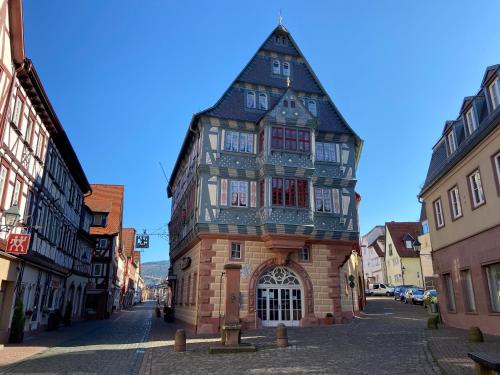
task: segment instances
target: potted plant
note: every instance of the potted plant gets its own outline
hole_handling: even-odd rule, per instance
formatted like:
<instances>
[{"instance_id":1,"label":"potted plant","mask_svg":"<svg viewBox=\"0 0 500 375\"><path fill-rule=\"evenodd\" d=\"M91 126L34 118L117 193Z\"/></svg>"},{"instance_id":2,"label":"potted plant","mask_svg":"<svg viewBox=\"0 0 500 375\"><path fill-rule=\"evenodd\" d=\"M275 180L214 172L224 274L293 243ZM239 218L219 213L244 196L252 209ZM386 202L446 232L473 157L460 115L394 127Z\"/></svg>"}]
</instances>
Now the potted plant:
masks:
<instances>
[{"instance_id":1,"label":"potted plant","mask_svg":"<svg viewBox=\"0 0 500 375\"><path fill-rule=\"evenodd\" d=\"M19 343L23 342L24 336L25 315L22 302L18 302L15 307L12 320L10 333L9 340L10 343Z\"/></svg>"},{"instance_id":2,"label":"potted plant","mask_svg":"<svg viewBox=\"0 0 500 375\"><path fill-rule=\"evenodd\" d=\"M68 301L66 305L65 311L63 319L63 323L67 326L70 326L71 324L72 312L72 302L70 301Z\"/></svg>"},{"instance_id":3,"label":"potted plant","mask_svg":"<svg viewBox=\"0 0 500 375\"><path fill-rule=\"evenodd\" d=\"M326 313L325 320L324 318L325 324L330 325L332 325L334 321L334 318L332 313Z\"/></svg>"},{"instance_id":4,"label":"potted plant","mask_svg":"<svg viewBox=\"0 0 500 375\"><path fill-rule=\"evenodd\" d=\"M429 314L434 314L438 313L437 298L438 297L433 296L430 294L428 294L426 298L424 300L424 305L428 310Z\"/></svg>"}]
</instances>

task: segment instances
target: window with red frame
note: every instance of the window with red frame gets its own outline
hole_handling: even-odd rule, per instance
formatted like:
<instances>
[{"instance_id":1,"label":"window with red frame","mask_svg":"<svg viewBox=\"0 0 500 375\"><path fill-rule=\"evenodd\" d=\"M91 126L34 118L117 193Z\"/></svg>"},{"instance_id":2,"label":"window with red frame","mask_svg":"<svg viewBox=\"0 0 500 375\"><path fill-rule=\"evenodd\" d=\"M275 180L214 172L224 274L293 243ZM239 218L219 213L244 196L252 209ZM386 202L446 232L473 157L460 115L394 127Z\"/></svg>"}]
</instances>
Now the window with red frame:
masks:
<instances>
[{"instance_id":1,"label":"window with red frame","mask_svg":"<svg viewBox=\"0 0 500 375\"><path fill-rule=\"evenodd\" d=\"M272 181L272 204L275 205L283 205L283 179L281 178L273 178Z\"/></svg>"},{"instance_id":2,"label":"window with red frame","mask_svg":"<svg viewBox=\"0 0 500 375\"><path fill-rule=\"evenodd\" d=\"M273 127L272 130L272 148L275 149L283 149L283 128L277 127Z\"/></svg>"},{"instance_id":3,"label":"window with red frame","mask_svg":"<svg viewBox=\"0 0 500 375\"><path fill-rule=\"evenodd\" d=\"M262 207L264 206L264 200L265 184L264 180L260 180L259 183L259 206Z\"/></svg>"},{"instance_id":4,"label":"window with red frame","mask_svg":"<svg viewBox=\"0 0 500 375\"><path fill-rule=\"evenodd\" d=\"M292 179L286 179L285 182L285 206L296 206L296 180Z\"/></svg>"},{"instance_id":5,"label":"window with red frame","mask_svg":"<svg viewBox=\"0 0 500 375\"><path fill-rule=\"evenodd\" d=\"M297 131L298 130L285 128L285 149L288 150L297 150Z\"/></svg>"},{"instance_id":6,"label":"window with red frame","mask_svg":"<svg viewBox=\"0 0 500 375\"><path fill-rule=\"evenodd\" d=\"M308 208L309 199L308 192L308 184L307 180L297 180L297 204L299 208Z\"/></svg>"},{"instance_id":7,"label":"window with red frame","mask_svg":"<svg viewBox=\"0 0 500 375\"><path fill-rule=\"evenodd\" d=\"M298 130L298 149L299 151L308 152L310 151L310 131L308 130Z\"/></svg>"}]
</instances>

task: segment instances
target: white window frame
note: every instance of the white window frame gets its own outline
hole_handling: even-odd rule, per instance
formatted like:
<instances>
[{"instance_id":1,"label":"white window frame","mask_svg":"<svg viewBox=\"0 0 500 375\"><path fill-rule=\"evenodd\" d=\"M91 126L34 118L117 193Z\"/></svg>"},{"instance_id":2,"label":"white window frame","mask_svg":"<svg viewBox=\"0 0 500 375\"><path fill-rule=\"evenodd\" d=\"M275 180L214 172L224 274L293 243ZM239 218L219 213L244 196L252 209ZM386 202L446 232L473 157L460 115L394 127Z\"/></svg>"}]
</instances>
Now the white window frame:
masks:
<instances>
[{"instance_id":1,"label":"white window frame","mask_svg":"<svg viewBox=\"0 0 500 375\"><path fill-rule=\"evenodd\" d=\"M311 260L311 250L309 246L304 246L299 249L298 256L299 261L304 262L310 262Z\"/></svg>"},{"instance_id":2,"label":"white window frame","mask_svg":"<svg viewBox=\"0 0 500 375\"><path fill-rule=\"evenodd\" d=\"M479 168L473 172L473 173L469 175L468 180L469 178L469 186L472 198L473 209L481 205L485 203L485 198L480 175Z\"/></svg>"},{"instance_id":3,"label":"white window frame","mask_svg":"<svg viewBox=\"0 0 500 375\"><path fill-rule=\"evenodd\" d=\"M275 59L272 62L272 73L275 74L281 74L281 64L279 60Z\"/></svg>"},{"instance_id":4,"label":"white window frame","mask_svg":"<svg viewBox=\"0 0 500 375\"><path fill-rule=\"evenodd\" d=\"M433 203L436 222L436 226L437 228L441 228L445 225L443 212L443 208L441 198L439 198Z\"/></svg>"},{"instance_id":5,"label":"white window frame","mask_svg":"<svg viewBox=\"0 0 500 375\"><path fill-rule=\"evenodd\" d=\"M284 62L283 65L283 75L288 77L289 75L290 77L290 63L288 62Z\"/></svg>"},{"instance_id":6,"label":"white window frame","mask_svg":"<svg viewBox=\"0 0 500 375\"><path fill-rule=\"evenodd\" d=\"M500 83L498 77L489 85L488 89L491 99L492 106L492 110L494 110L500 106Z\"/></svg>"},{"instance_id":7,"label":"white window frame","mask_svg":"<svg viewBox=\"0 0 500 375\"><path fill-rule=\"evenodd\" d=\"M315 211L317 212L332 213L333 211L332 193L331 189L325 188L320 188L316 187L314 190L315 195L314 200L315 198Z\"/></svg>"},{"instance_id":8,"label":"white window frame","mask_svg":"<svg viewBox=\"0 0 500 375\"><path fill-rule=\"evenodd\" d=\"M477 119L476 121L475 111L473 107L471 107L466 113L466 118L468 134L470 135L478 128Z\"/></svg>"},{"instance_id":9,"label":"white window frame","mask_svg":"<svg viewBox=\"0 0 500 375\"><path fill-rule=\"evenodd\" d=\"M242 248L241 243L237 242L232 242L231 245L231 255L230 253L231 259L241 260L242 258ZM236 254L239 256L234 256L234 254Z\"/></svg>"},{"instance_id":10,"label":"white window frame","mask_svg":"<svg viewBox=\"0 0 500 375\"><path fill-rule=\"evenodd\" d=\"M230 203L231 207L239 207L244 208L249 207L248 186L248 181L230 180ZM236 194L236 204L233 198L235 197L234 194Z\"/></svg>"},{"instance_id":11,"label":"white window frame","mask_svg":"<svg viewBox=\"0 0 500 375\"><path fill-rule=\"evenodd\" d=\"M456 219L461 217L462 215L462 211L460 198L458 186L454 186L451 190L450 188L449 195L450 203L452 214L453 219Z\"/></svg>"},{"instance_id":12,"label":"white window frame","mask_svg":"<svg viewBox=\"0 0 500 375\"><path fill-rule=\"evenodd\" d=\"M268 108L268 97L266 93L259 93L258 97L259 105L259 109L267 110Z\"/></svg>"},{"instance_id":13,"label":"white window frame","mask_svg":"<svg viewBox=\"0 0 500 375\"><path fill-rule=\"evenodd\" d=\"M252 133L242 132L230 130L226 130L224 136L224 143L223 148L225 151L238 152L252 154L254 153L254 134Z\"/></svg>"},{"instance_id":14,"label":"white window frame","mask_svg":"<svg viewBox=\"0 0 500 375\"><path fill-rule=\"evenodd\" d=\"M448 151L448 155L452 155L456 150L457 147L455 137L453 130L452 130L447 134L446 138L447 138Z\"/></svg>"},{"instance_id":15,"label":"white window frame","mask_svg":"<svg viewBox=\"0 0 500 375\"><path fill-rule=\"evenodd\" d=\"M255 91L247 91L246 96L246 107L249 108L256 108L256 95Z\"/></svg>"},{"instance_id":16,"label":"white window frame","mask_svg":"<svg viewBox=\"0 0 500 375\"><path fill-rule=\"evenodd\" d=\"M494 162L496 177L497 185L500 186L500 152L499 152L492 158L494 158Z\"/></svg>"}]
</instances>

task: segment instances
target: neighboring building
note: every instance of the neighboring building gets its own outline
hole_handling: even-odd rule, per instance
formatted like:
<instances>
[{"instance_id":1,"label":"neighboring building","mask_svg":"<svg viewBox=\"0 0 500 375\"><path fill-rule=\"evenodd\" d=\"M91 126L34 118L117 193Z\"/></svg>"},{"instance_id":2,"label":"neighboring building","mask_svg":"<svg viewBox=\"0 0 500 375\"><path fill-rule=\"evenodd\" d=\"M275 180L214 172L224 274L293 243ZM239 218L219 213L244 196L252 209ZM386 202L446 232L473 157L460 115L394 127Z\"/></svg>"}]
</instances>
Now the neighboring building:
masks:
<instances>
[{"instance_id":1,"label":"neighboring building","mask_svg":"<svg viewBox=\"0 0 500 375\"><path fill-rule=\"evenodd\" d=\"M89 317L100 319L109 317L113 310L119 308L121 293L118 263L122 253L122 229L123 213L124 185L91 184L92 194L85 197L85 204L93 211L93 220L90 229L90 233L94 241L94 249L92 259L92 272L87 293L86 310Z\"/></svg>"},{"instance_id":2,"label":"neighboring building","mask_svg":"<svg viewBox=\"0 0 500 375\"><path fill-rule=\"evenodd\" d=\"M486 333L500 335L500 125L500 65L494 65L486 69L480 88L476 95L464 99L459 115L456 120L446 122L442 136L434 147L426 180L419 196L424 200L429 223L435 274L439 276L440 305L443 319L448 325L463 328L478 326Z\"/></svg>"},{"instance_id":3,"label":"neighboring building","mask_svg":"<svg viewBox=\"0 0 500 375\"><path fill-rule=\"evenodd\" d=\"M422 271L419 257L413 248L413 244L418 237L420 230L420 222L387 222L385 225L385 257L388 283L394 285L414 285L423 287Z\"/></svg>"},{"instance_id":4,"label":"neighboring building","mask_svg":"<svg viewBox=\"0 0 500 375\"><path fill-rule=\"evenodd\" d=\"M436 279L433 268L432 255L432 248L429 230L429 226L427 218L424 204L422 204L420 221L421 225L420 235L418 236L418 240L421 244L420 259L424 281L424 285L425 289L436 289Z\"/></svg>"},{"instance_id":5,"label":"neighboring building","mask_svg":"<svg viewBox=\"0 0 500 375\"><path fill-rule=\"evenodd\" d=\"M240 317L245 327L270 326L283 322L288 325L311 325L321 323L326 313L333 313L336 323L353 318L352 305L347 279L354 272L351 266L360 267L360 262L349 262L352 251L359 248L359 238L355 190L357 165L363 142L348 125L329 97L287 30L281 24L270 35L217 103L193 117L169 181L168 196L172 198L172 213L169 228L172 271L168 279L175 292L175 316L201 332L216 332L219 326L219 311L224 311L220 292L223 268L226 263L242 263ZM354 299L360 299L358 285L353 294ZM356 284L363 284L361 275L356 280Z\"/></svg>"},{"instance_id":6,"label":"neighboring building","mask_svg":"<svg viewBox=\"0 0 500 375\"><path fill-rule=\"evenodd\" d=\"M123 254L126 259L125 263L124 280L122 288L122 296L123 294L122 306L126 308L133 306L134 302L134 298L138 289L139 267L138 259L135 252L135 240L136 230L133 228L123 228Z\"/></svg>"},{"instance_id":7,"label":"neighboring building","mask_svg":"<svg viewBox=\"0 0 500 375\"><path fill-rule=\"evenodd\" d=\"M83 291L87 283L88 269L74 267L79 262L84 262L84 251L78 251L76 237L81 224L83 194L90 192L88 181L68 138L47 96L33 63L24 55L22 1L1 1L0 9L3 25L1 33L2 52L0 68L0 87L5 96L0 98L1 117L0 124L0 209L5 210L11 207L17 207L21 215L21 223L11 231L17 233L31 233L31 240L27 254L14 256L4 252L6 232L0 233L0 341L6 341L16 300L22 302L27 315L25 331L29 332L38 330L47 323L49 313L56 310L63 310L68 300L80 307L82 294L75 294L78 290ZM2 224L6 221L2 213Z\"/></svg>"},{"instance_id":8,"label":"neighboring building","mask_svg":"<svg viewBox=\"0 0 500 375\"><path fill-rule=\"evenodd\" d=\"M362 237L361 245L362 249L362 256L364 276L366 284L373 283L387 283L387 274L385 262L385 226L376 226Z\"/></svg>"}]
</instances>

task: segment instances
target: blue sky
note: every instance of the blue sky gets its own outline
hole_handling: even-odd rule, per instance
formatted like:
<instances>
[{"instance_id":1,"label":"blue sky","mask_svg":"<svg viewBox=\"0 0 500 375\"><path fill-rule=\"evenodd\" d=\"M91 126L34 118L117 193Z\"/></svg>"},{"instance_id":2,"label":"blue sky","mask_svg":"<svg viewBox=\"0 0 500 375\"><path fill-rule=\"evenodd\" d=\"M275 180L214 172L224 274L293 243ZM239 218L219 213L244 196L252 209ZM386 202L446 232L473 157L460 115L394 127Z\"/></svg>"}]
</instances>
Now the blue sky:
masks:
<instances>
[{"instance_id":1,"label":"blue sky","mask_svg":"<svg viewBox=\"0 0 500 375\"><path fill-rule=\"evenodd\" d=\"M499 1L331 1L234 1L24 0L25 43L27 55L35 64L54 107L69 136L90 182L125 184L124 225L164 232L170 215L170 204L166 194L166 183L159 165L160 161L170 175L192 114L214 104L276 25L280 7L285 24L335 103L352 128L366 141L359 166L357 191L361 194L360 221L362 233L388 220L405 221L418 219L420 209L416 196L425 178L432 147L439 138L445 121L457 117L463 97L476 93L486 67L500 62ZM149 249L143 253L143 261L168 259L168 242L155 236Z\"/></svg>"}]
</instances>

